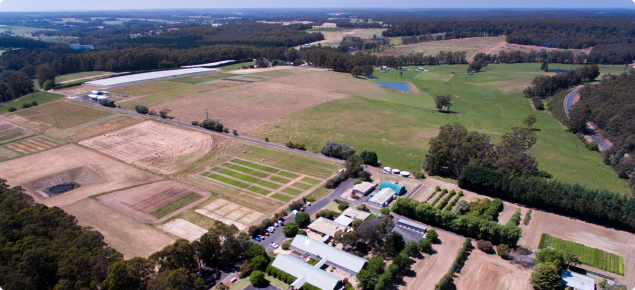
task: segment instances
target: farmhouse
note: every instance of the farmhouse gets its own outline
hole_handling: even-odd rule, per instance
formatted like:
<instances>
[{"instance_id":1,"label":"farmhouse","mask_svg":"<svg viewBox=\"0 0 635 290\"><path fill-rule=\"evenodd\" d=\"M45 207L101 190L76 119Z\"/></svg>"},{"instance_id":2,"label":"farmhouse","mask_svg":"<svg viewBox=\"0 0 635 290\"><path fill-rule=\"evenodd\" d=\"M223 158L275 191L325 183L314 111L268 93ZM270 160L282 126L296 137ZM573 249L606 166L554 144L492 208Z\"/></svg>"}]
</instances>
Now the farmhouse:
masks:
<instances>
[{"instance_id":1,"label":"farmhouse","mask_svg":"<svg viewBox=\"0 0 635 290\"><path fill-rule=\"evenodd\" d=\"M361 182L363 183L358 184L353 187L353 191L355 194L359 194L363 196L364 196L371 192L371 191L378 185L373 183L367 182Z\"/></svg>"},{"instance_id":2,"label":"farmhouse","mask_svg":"<svg viewBox=\"0 0 635 290\"><path fill-rule=\"evenodd\" d=\"M297 278L290 286L296 289L300 289L303 285L307 283L323 290L332 290L341 285L341 279L319 268L323 265L323 263L319 263L313 266L289 255L279 254L270 266L272 266Z\"/></svg>"},{"instance_id":3,"label":"farmhouse","mask_svg":"<svg viewBox=\"0 0 635 290\"><path fill-rule=\"evenodd\" d=\"M388 188L392 189L395 193L396 194L400 196L405 194L407 190L406 189L403 185L399 185L395 183L391 182L384 181L380 186L380 190L387 188Z\"/></svg>"},{"instance_id":4,"label":"farmhouse","mask_svg":"<svg viewBox=\"0 0 635 290\"><path fill-rule=\"evenodd\" d=\"M424 226L407 220L401 219L400 218L397 222L397 226L414 231L420 233L425 233L427 229L428 228Z\"/></svg>"},{"instance_id":5,"label":"farmhouse","mask_svg":"<svg viewBox=\"0 0 635 290\"><path fill-rule=\"evenodd\" d=\"M595 286L594 279L565 270L563 269L561 273L562 279L562 284L573 289L580 290L594 290Z\"/></svg>"},{"instance_id":6,"label":"farmhouse","mask_svg":"<svg viewBox=\"0 0 635 290\"><path fill-rule=\"evenodd\" d=\"M377 207L384 207L388 205L393 199L395 195L395 191L389 188L385 188L381 190L376 194L369 200L369 204L370 204Z\"/></svg>"},{"instance_id":7,"label":"farmhouse","mask_svg":"<svg viewBox=\"0 0 635 290\"><path fill-rule=\"evenodd\" d=\"M313 231L318 233L327 235L332 236L339 230L346 230L347 226L331 220L321 217L315 221L308 226L309 229Z\"/></svg>"},{"instance_id":8,"label":"farmhouse","mask_svg":"<svg viewBox=\"0 0 635 290\"><path fill-rule=\"evenodd\" d=\"M334 268L340 269L352 275L354 275L360 271L364 266L366 264L367 260L317 241L314 240L303 235L297 235L292 242L290 248L292 251L300 255L307 256L321 261L316 266L325 264Z\"/></svg>"},{"instance_id":9,"label":"farmhouse","mask_svg":"<svg viewBox=\"0 0 635 290\"><path fill-rule=\"evenodd\" d=\"M351 207L347 208L340 216L346 216L352 219L359 219L364 220L368 218L371 214L368 212L363 211L355 209Z\"/></svg>"}]
</instances>

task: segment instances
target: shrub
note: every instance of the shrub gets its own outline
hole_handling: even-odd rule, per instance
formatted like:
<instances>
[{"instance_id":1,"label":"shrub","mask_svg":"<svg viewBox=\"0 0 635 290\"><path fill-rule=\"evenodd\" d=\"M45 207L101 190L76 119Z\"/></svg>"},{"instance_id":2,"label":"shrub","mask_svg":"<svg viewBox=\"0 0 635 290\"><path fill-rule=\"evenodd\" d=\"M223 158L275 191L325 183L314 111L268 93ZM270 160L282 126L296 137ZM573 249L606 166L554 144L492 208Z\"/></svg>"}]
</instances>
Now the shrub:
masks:
<instances>
[{"instance_id":1,"label":"shrub","mask_svg":"<svg viewBox=\"0 0 635 290\"><path fill-rule=\"evenodd\" d=\"M506 225L507 226L516 227L520 225L521 215L521 209L517 209L515 213L512 216Z\"/></svg>"},{"instance_id":2,"label":"shrub","mask_svg":"<svg viewBox=\"0 0 635 290\"><path fill-rule=\"evenodd\" d=\"M342 201L338 204L338 208L341 212L342 211L346 210L349 206L350 205L346 202Z\"/></svg>"},{"instance_id":3,"label":"shrub","mask_svg":"<svg viewBox=\"0 0 635 290\"><path fill-rule=\"evenodd\" d=\"M264 141L267 142L269 142L269 138L267 137L265 137Z\"/></svg>"},{"instance_id":4,"label":"shrub","mask_svg":"<svg viewBox=\"0 0 635 290\"><path fill-rule=\"evenodd\" d=\"M282 243L281 248L284 250L289 250L292 240L286 240L286 241Z\"/></svg>"},{"instance_id":5,"label":"shrub","mask_svg":"<svg viewBox=\"0 0 635 290\"><path fill-rule=\"evenodd\" d=\"M249 260L245 260L241 266L239 270L241 274L241 277L244 278L248 277L252 272L253 268Z\"/></svg>"},{"instance_id":6,"label":"shrub","mask_svg":"<svg viewBox=\"0 0 635 290\"><path fill-rule=\"evenodd\" d=\"M31 103L25 102L26 103L22 103L21 108L26 109L26 108L30 108L32 105Z\"/></svg>"},{"instance_id":7,"label":"shrub","mask_svg":"<svg viewBox=\"0 0 635 290\"><path fill-rule=\"evenodd\" d=\"M338 186L339 186L339 184L348 178L345 174L339 174L334 177L330 179L329 178L325 184L325 188L328 189L333 189Z\"/></svg>"},{"instance_id":8,"label":"shrub","mask_svg":"<svg viewBox=\"0 0 635 290\"><path fill-rule=\"evenodd\" d=\"M534 96L533 98L532 96L532 101L533 105L536 110L544 110L544 104L542 100L539 96Z\"/></svg>"},{"instance_id":9,"label":"shrub","mask_svg":"<svg viewBox=\"0 0 635 290\"><path fill-rule=\"evenodd\" d=\"M248 232L251 237L255 237L259 234L261 230L259 226L257 226L253 225L249 227Z\"/></svg>"},{"instance_id":10,"label":"shrub","mask_svg":"<svg viewBox=\"0 0 635 290\"><path fill-rule=\"evenodd\" d=\"M421 239L419 243L419 247L421 252L428 253L432 250L432 241L428 239Z\"/></svg>"},{"instance_id":11,"label":"shrub","mask_svg":"<svg viewBox=\"0 0 635 290\"><path fill-rule=\"evenodd\" d=\"M115 102L109 99L105 98L100 100L99 99L99 103L103 106L110 107L116 107Z\"/></svg>"},{"instance_id":12,"label":"shrub","mask_svg":"<svg viewBox=\"0 0 635 290\"><path fill-rule=\"evenodd\" d=\"M8 110L10 112L14 112L18 110L14 107L9 107Z\"/></svg>"},{"instance_id":13,"label":"shrub","mask_svg":"<svg viewBox=\"0 0 635 290\"><path fill-rule=\"evenodd\" d=\"M54 81L49 79L50 80L46 80L42 86L42 87L45 91L48 90L52 89L55 85Z\"/></svg>"},{"instance_id":14,"label":"shrub","mask_svg":"<svg viewBox=\"0 0 635 290\"><path fill-rule=\"evenodd\" d=\"M229 133L229 129L225 127L224 129L223 127L223 132L225 133Z\"/></svg>"},{"instance_id":15,"label":"shrub","mask_svg":"<svg viewBox=\"0 0 635 290\"><path fill-rule=\"evenodd\" d=\"M592 151L599 151L599 148L597 143L595 142L587 142L589 143L585 143L586 148Z\"/></svg>"},{"instance_id":16,"label":"shrub","mask_svg":"<svg viewBox=\"0 0 635 290\"><path fill-rule=\"evenodd\" d=\"M32 106L38 106L38 105L37 101L33 101L31 102Z\"/></svg>"},{"instance_id":17,"label":"shrub","mask_svg":"<svg viewBox=\"0 0 635 290\"><path fill-rule=\"evenodd\" d=\"M438 238L439 235L438 234L435 229L431 229L427 231L426 235L426 239L430 240L431 242L435 242Z\"/></svg>"},{"instance_id":18,"label":"shrub","mask_svg":"<svg viewBox=\"0 0 635 290\"><path fill-rule=\"evenodd\" d=\"M414 175L415 179L425 179L426 177L424 173L420 172L415 172Z\"/></svg>"},{"instance_id":19,"label":"shrub","mask_svg":"<svg viewBox=\"0 0 635 290\"><path fill-rule=\"evenodd\" d=\"M444 209L447 204L452 197L456 194L455 190L451 190L449 194L449 195L446 196L437 207L439 209Z\"/></svg>"},{"instance_id":20,"label":"shrub","mask_svg":"<svg viewBox=\"0 0 635 290\"><path fill-rule=\"evenodd\" d=\"M293 222L288 222L290 223L286 223L284 227L283 232L284 233L286 237L292 237L296 236L299 230L299 228L297 224Z\"/></svg>"},{"instance_id":21,"label":"shrub","mask_svg":"<svg viewBox=\"0 0 635 290\"><path fill-rule=\"evenodd\" d=\"M294 149L303 150L303 151L307 149L306 148L304 144L296 143L294 143L290 141L285 144L286 147Z\"/></svg>"},{"instance_id":22,"label":"shrub","mask_svg":"<svg viewBox=\"0 0 635 290\"><path fill-rule=\"evenodd\" d=\"M253 271L249 277L250 282L255 286L258 287L266 286L268 282L269 281L265 279L265 276L263 272L261 271Z\"/></svg>"},{"instance_id":23,"label":"shrub","mask_svg":"<svg viewBox=\"0 0 635 290\"><path fill-rule=\"evenodd\" d=\"M497 254L502 258L506 258L507 256L510 252L510 248L509 246L504 244L501 244L497 246L496 251L497 249Z\"/></svg>"},{"instance_id":24,"label":"shrub","mask_svg":"<svg viewBox=\"0 0 635 290\"><path fill-rule=\"evenodd\" d=\"M234 129L233 128L232 133L235 137L236 136L238 135L237 131L238 130Z\"/></svg>"},{"instance_id":25,"label":"shrub","mask_svg":"<svg viewBox=\"0 0 635 290\"><path fill-rule=\"evenodd\" d=\"M388 215L390 213L390 209L386 207L384 207L380 209L380 213L384 215Z\"/></svg>"},{"instance_id":26,"label":"shrub","mask_svg":"<svg viewBox=\"0 0 635 290\"><path fill-rule=\"evenodd\" d=\"M494 252L494 248L493 244L490 241L480 240L478 242L477 240L477 245L478 249L486 253L490 253Z\"/></svg>"},{"instance_id":27,"label":"shrub","mask_svg":"<svg viewBox=\"0 0 635 290\"><path fill-rule=\"evenodd\" d=\"M355 153L355 149L344 144L340 144L332 142L327 142L325 146L322 147L320 153L326 156L327 156L339 159L343 159L345 160L350 156L354 155Z\"/></svg>"},{"instance_id":28,"label":"shrub","mask_svg":"<svg viewBox=\"0 0 635 290\"><path fill-rule=\"evenodd\" d=\"M192 120L191 125L198 126L199 126L199 122L197 121L193 121Z\"/></svg>"},{"instance_id":29,"label":"shrub","mask_svg":"<svg viewBox=\"0 0 635 290\"><path fill-rule=\"evenodd\" d=\"M211 130L218 132L223 132L223 125L220 123L216 121L210 119L206 119L201 122L201 126L206 129Z\"/></svg>"},{"instance_id":30,"label":"shrub","mask_svg":"<svg viewBox=\"0 0 635 290\"><path fill-rule=\"evenodd\" d=\"M463 195L464 195L462 190L461 189L458 193L457 197L444 209L447 210L452 210L453 208Z\"/></svg>"},{"instance_id":31,"label":"shrub","mask_svg":"<svg viewBox=\"0 0 635 290\"><path fill-rule=\"evenodd\" d=\"M149 112L148 108L146 106L142 105L135 104L134 107L136 112L142 114L148 114Z\"/></svg>"},{"instance_id":32,"label":"shrub","mask_svg":"<svg viewBox=\"0 0 635 290\"><path fill-rule=\"evenodd\" d=\"M431 204L432 205L436 204L439 200L441 198L448 192L446 191L448 190L444 189L443 190Z\"/></svg>"},{"instance_id":33,"label":"shrub","mask_svg":"<svg viewBox=\"0 0 635 290\"><path fill-rule=\"evenodd\" d=\"M451 211L455 213L458 217L459 216L468 211L469 207L469 203L465 200L460 200L456 206Z\"/></svg>"},{"instance_id":34,"label":"shrub","mask_svg":"<svg viewBox=\"0 0 635 290\"><path fill-rule=\"evenodd\" d=\"M169 109L164 109L159 112L159 116L164 119L170 118L171 117L167 114L171 112L171 110Z\"/></svg>"},{"instance_id":35,"label":"shrub","mask_svg":"<svg viewBox=\"0 0 635 290\"><path fill-rule=\"evenodd\" d=\"M365 206L367 205L362 204L358 206L355 208L358 210L369 212L371 211Z\"/></svg>"}]
</instances>

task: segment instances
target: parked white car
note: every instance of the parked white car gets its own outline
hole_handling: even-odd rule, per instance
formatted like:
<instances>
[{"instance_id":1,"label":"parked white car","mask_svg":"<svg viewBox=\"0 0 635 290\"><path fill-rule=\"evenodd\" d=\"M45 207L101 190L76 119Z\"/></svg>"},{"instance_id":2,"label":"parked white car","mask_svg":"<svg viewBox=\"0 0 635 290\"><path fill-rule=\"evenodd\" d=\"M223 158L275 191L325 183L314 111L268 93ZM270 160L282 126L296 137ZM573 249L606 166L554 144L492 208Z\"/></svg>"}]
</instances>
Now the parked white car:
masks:
<instances>
[{"instance_id":1,"label":"parked white car","mask_svg":"<svg viewBox=\"0 0 635 290\"><path fill-rule=\"evenodd\" d=\"M275 243L271 242L270 245L275 249L279 248L277 247L279 246Z\"/></svg>"},{"instance_id":2,"label":"parked white car","mask_svg":"<svg viewBox=\"0 0 635 290\"><path fill-rule=\"evenodd\" d=\"M292 211L294 215L297 215L298 213L298 211L296 210L294 210Z\"/></svg>"}]
</instances>

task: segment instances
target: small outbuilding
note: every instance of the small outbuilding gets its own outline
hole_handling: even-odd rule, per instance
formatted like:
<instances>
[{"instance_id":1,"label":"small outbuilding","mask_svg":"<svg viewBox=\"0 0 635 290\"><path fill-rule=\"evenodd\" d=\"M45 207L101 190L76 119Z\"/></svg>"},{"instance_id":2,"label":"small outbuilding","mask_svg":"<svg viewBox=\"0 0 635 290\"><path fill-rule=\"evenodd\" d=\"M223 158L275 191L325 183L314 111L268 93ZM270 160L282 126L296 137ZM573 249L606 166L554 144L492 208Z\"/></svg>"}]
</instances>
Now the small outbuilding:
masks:
<instances>
[{"instance_id":1,"label":"small outbuilding","mask_svg":"<svg viewBox=\"0 0 635 290\"><path fill-rule=\"evenodd\" d=\"M578 274L568 271L563 269L561 272L562 284L567 287L571 287L572 289L581 290L595 290L595 283L594 279Z\"/></svg>"},{"instance_id":2,"label":"small outbuilding","mask_svg":"<svg viewBox=\"0 0 635 290\"><path fill-rule=\"evenodd\" d=\"M342 213L340 216L346 216L353 219L357 219L366 220L371 214L371 213L355 209L351 207L349 207L343 212Z\"/></svg>"},{"instance_id":3,"label":"small outbuilding","mask_svg":"<svg viewBox=\"0 0 635 290\"><path fill-rule=\"evenodd\" d=\"M346 232L347 226L331 220L321 217L314 221L307 227L311 230L318 233L327 235L334 236L337 231L342 230Z\"/></svg>"},{"instance_id":4,"label":"small outbuilding","mask_svg":"<svg viewBox=\"0 0 635 290\"><path fill-rule=\"evenodd\" d=\"M385 188L383 189L382 189L369 200L369 204L370 204L377 207L386 207L394 199L395 195L395 191L390 188Z\"/></svg>"},{"instance_id":5,"label":"small outbuilding","mask_svg":"<svg viewBox=\"0 0 635 290\"><path fill-rule=\"evenodd\" d=\"M384 181L380 186L380 190L387 188L388 188L392 189L395 193L396 194L400 196L404 195L407 191L405 187L402 185L401 185L391 182Z\"/></svg>"},{"instance_id":6,"label":"small outbuilding","mask_svg":"<svg viewBox=\"0 0 635 290\"><path fill-rule=\"evenodd\" d=\"M413 231L420 233L424 233L427 231L427 227L407 220L401 219L400 218L397 222L397 226Z\"/></svg>"},{"instance_id":7,"label":"small outbuilding","mask_svg":"<svg viewBox=\"0 0 635 290\"><path fill-rule=\"evenodd\" d=\"M364 196L373 191L377 184L372 183L368 182L363 182L359 184L358 184L353 187L353 191L356 195L357 194Z\"/></svg>"}]
</instances>

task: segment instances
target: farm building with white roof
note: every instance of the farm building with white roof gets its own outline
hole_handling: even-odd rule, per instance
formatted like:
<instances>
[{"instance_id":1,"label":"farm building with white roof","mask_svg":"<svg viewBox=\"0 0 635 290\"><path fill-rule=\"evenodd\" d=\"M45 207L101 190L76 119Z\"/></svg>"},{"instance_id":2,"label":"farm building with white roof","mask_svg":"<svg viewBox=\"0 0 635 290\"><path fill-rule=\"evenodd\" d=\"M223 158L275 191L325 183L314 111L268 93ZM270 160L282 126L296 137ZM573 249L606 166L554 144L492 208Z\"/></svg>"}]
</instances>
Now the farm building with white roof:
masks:
<instances>
[{"instance_id":1,"label":"farm building with white roof","mask_svg":"<svg viewBox=\"0 0 635 290\"><path fill-rule=\"evenodd\" d=\"M290 248L292 251L304 256L308 256L312 258L320 261L316 266L325 264L334 268L342 270L352 275L354 275L360 271L364 266L366 264L367 260L349 253L330 246L321 242L312 239L303 235L297 235L292 242Z\"/></svg>"},{"instance_id":2,"label":"farm building with white roof","mask_svg":"<svg viewBox=\"0 0 635 290\"><path fill-rule=\"evenodd\" d=\"M385 188L381 190L376 194L369 200L369 204L370 204L377 207L384 207L388 205L393 199L395 195L395 191L390 188Z\"/></svg>"},{"instance_id":3,"label":"farm building with white roof","mask_svg":"<svg viewBox=\"0 0 635 290\"><path fill-rule=\"evenodd\" d=\"M220 72L220 69L198 68L190 68L188 69L166 70L146 73L142 73L104 79L86 82L85 85L93 87L104 88L127 86L169 79L173 79L185 77L191 77L193 76L211 73Z\"/></svg>"},{"instance_id":4,"label":"farm building with white roof","mask_svg":"<svg viewBox=\"0 0 635 290\"><path fill-rule=\"evenodd\" d=\"M353 187L353 191L355 194L359 194L364 196L371 192L377 185L377 184L372 183L368 182L363 182L359 184L358 184Z\"/></svg>"},{"instance_id":5,"label":"farm building with white roof","mask_svg":"<svg viewBox=\"0 0 635 290\"><path fill-rule=\"evenodd\" d=\"M565 287L570 287L577 290L595 290L595 283L594 279L578 274L562 269L564 270L561 271L562 283Z\"/></svg>"},{"instance_id":6,"label":"farm building with white roof","mask_svg":"<svg viewBox=\"0 0 635 290\"><path fill-rule=\"evenodd\" d=\"M321 217L315 221L311 223L308 227L310 230L327 235L332 236L339 230L345 231L348 225L341 224L335 221L334 221Z\"/></svg>"},{"instance_id":7,"label":"farm building with white roof","mask_svg":"<svg viewBox=\"0 0 635 290\"><path fill-rule=\"evenodd\" d=\"M291 285L297 289L299 289L306 283L310 284L323 290L333 290L341 284L341 280L342 279L319 268L322 266L319 263L313 266L289 255L281 254L276 257L276 258L271 265L272 266L297 278Z\"/></svg>"}]
</instances>

